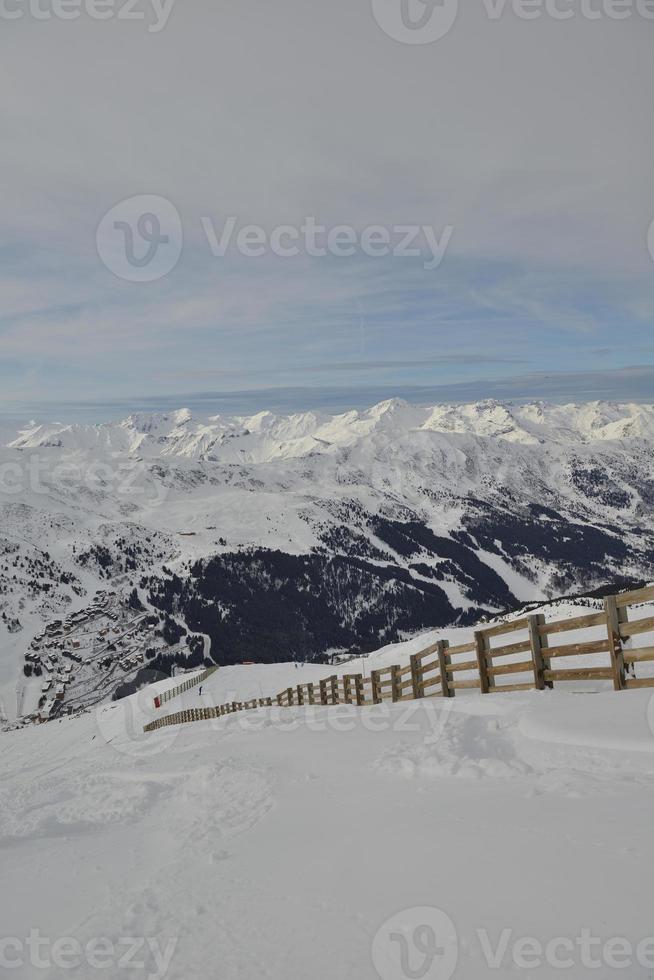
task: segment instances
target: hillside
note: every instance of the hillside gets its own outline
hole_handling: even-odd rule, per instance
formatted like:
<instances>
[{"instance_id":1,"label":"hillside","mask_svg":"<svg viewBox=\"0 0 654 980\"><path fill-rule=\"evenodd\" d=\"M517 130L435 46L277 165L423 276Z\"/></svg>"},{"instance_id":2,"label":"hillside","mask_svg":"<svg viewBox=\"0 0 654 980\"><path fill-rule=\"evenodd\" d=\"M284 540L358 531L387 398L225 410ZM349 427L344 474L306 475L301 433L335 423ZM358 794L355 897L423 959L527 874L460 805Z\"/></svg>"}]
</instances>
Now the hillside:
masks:
<instances>
[{"instance_id":1,"label":"hillside","mask_svg":"<svg viewBox=\"0 0 654 980\"><path fill-rule=\"evenodd\" d=\"M145 653L185 663L204 656L225 664L249 660L324 659L337 652L369 651L429 627L465 626L525 601L587 590L603 584L651 580L654 549L653 406L595 403L579 406L480 404L418 407L392 400L365 411L332 416L315 414L195 418L186 410L160 415L138 415L102 425L32 424L9 434L0 454L0 698L7 718L33 710L41 685L24 676L25 654L47 625L62 621L58 643L78 630L86 663L77 672L77 706L105 697L147 665ZM50 648L48 635L38 643L42 663ZM108 643L106 630L116 630L123 646ZM110 595L111 617L105 613L102 594ZM137 635L137 612L144 618Z\"/></svg>"}]
</instances>

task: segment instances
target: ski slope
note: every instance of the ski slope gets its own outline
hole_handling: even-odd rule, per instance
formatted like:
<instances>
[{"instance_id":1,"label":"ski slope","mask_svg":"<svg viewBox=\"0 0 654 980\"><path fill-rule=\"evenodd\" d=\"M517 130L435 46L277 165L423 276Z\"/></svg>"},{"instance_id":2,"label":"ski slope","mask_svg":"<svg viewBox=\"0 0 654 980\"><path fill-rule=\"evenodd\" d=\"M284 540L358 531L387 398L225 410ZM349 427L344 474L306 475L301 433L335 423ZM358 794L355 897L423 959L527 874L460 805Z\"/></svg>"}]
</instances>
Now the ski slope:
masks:
<instances>
[{"instance_id":1,"label":"ski slope","mask_svg":"<svg viewBox=\"0 0 654 980\"><path fill-rule=\"evenodd\" d=\"M544 692L491 697L471 696L394 705L264 709L144 735L141 727L153 717L151 688L85 716L0 735L0 840L3 875L0 908L3 935L15 943L3 953L19 965L6 974L18 978L93 977L99 940L104 940L104 977L250 980L258 976L283 980L406 980L420 974L430 979L613 977L618 939L623 951L621 977L654 978L654 943L648 870L654 859L651 815L654 804L654 712L648 691L592 693ZM222 669L205 695L247 697L283 688L290 677L315 668L278 665ZM63 965L55 940L66 937L79 945L78 967ZM25 945L32 929L45 939L38 967ZM425 974L424 939L432 934L440 951ZM141 943L135 962L124 963L127 939Z\"/></svg>"}]
</instances>

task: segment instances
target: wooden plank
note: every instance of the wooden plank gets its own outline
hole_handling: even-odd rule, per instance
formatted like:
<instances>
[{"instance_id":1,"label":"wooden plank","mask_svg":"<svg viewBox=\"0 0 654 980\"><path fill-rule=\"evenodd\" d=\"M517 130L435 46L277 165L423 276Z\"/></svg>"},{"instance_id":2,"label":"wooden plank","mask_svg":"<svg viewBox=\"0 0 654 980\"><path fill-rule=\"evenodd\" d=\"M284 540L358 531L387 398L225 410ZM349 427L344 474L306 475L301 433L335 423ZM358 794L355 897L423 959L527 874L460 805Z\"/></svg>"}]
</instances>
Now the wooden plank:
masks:
<instances>
[{"instance_id":1,"label":"wooden plank","mask_svg":"<svg viewBox=\"0 0 654 980\"><path fill-rule=\"evenodd\" d=\"M545 670L545 679L553 681L592 680L613 680L613 673L612 668L591 668L577 669Z\"/></svg>"},{"instance_id":2,"label":"wooden plank","mask_svg":"<svg viewBox=\"0 0 654 980\"><path fill-rule=\"evenodd\" d=\"M343 675L343 685L344 701L347 705L352 703L352 695L350 679L350 675Z\"/></svg>"},{"instance_id":3,"label":"wooden plank","mask_svg":"<svg viewBox=\"0 0 654 980\"><path fill-rule=\"evenodd\" d=\"M490 693L500 693L524 691L535 689L533 681L526 683L520 683L505 685L498 685L490 689Z\"/></svg>"},{"instance_id":4,"label":"wooden plank","mask_svg":"<svg viewBox=\"0 0 654 980\"><path fill-rule=\"evenodd\" d=\"M487 668L488 677L495 677L515 673L533 672L533 661L527 661L509 664L505 664L494 667L492 666Z\"/></svg>"},{"instance_id":5,"label":"wooden plank","mask_svg":"<svg viewBox=\"0 0 654 980\"><path fill-rule=\"evenodd\" d=\"M609 642L611 665L615 691L625 690L626 677L625 662L624 662L620 632L620 623L621 615L613 596L609 596L604 599L604 604L607 621L607 630Z\"/></svg>"},{"instance_id":6,"label":"wooden plank","mask_svg":"<svg viewBox=\"0 0 654 980\"><path fill-rule=\"evenodd\" d=\"M608 637L605 639L583 643L569 644L565 644L558 646L549 647L547 652L549 658L553 659L561 657L588 655L603 653L610 653L610 647Z\"/></svg>"},{"instance_id":7,"label":"wooden plank","mask_svg":"<svg viewBox=\"0 0 654 980\"><path fill-rule=\"evenodd\" d=\"M435 643L422 650L415 654L418 659L422 659L436 652L437 647L437 643Z\"/></svg>"},{"instance_id":8,"label":"wooden plank","mask_svg":"<svg viewBox=\"0 0 654 980\"><path fill-rule=\"evenodd\" d=\"M332 675L329 679L330 692L332 701L332 704L340 704L339 692L338 675Z\"/></svg>"},{"instance_id":9,"label":"wooden plank","mask_svg":"<svg viewBox=\"0 0 654 980\"><path fill-rule=\"evenodd\" d=\"M654 616L638 620L624 621L619 623L619 632L621 637L627 638L649 632L654 631Z\"/></svg>"},{"instance_id":10,"label":"wooden plank","mask_svg":"<svg viewBox=\"0 0 654 980\"><path fill-rule=\"evenodd\" d=\"M654 647L643 647L641 648L623 650L623 656L625 663L631 663L650 662L654 661Z\"/></svg>"},{"instance_id":11,"label":"wooden plank","mask_svg":"<svg viewBox=\"0 0 654 980\"><path fill-rule=\"evenodd\" d=\"M439 660L431 661L429 663L422 665L422 672L423 676L431 671L439 669Z\"/></svg>"},{"instance_id":12,"label":"wooden plank","mask_svg":"<svg viewBox=\"0 0 654 980\"><path fill-rule=\"evenodd\" d=\"M456 663L451 663L448 667L448 672L453 674L464 671L478 670L478 661L475 660Z\"/></svg>"},{"instance_id":13,"label":"wooden plank","mask_svg":"<svg viewBox=\"0 0 654 980\"><path fill-rule=\"evenodd\" d=\"M539 624L538 631L540 636L548 636L553 634L581 629L591 628L597 626L604 626L606 621L604 613L599 612L569 619L553 621L549 623L544 622Z\"/></svg>"},{"instance_id":14,"label":"wooden plank","mask_svg":"<svg viewBox=\"0 0 654 980\"><path fill-rule=\"evenodd\" d=\"M531 652L531 643L529 639L527 640L495 648L490 647L487 653L487 659L492 661L497 658L527 652Z\"/></svg>"},{"instance_id":15,"label":"wooden plank","mask_svg":"<svg viewBox=\"0 0 654 980\"><path fill-rule=\"evenodd\" d=\"M630 689L649 688L654 687L654 678L639 678L639 679L628 677L626 680L625 685L626 689Z\"/></svg>"},{"instance_id":16,"label":"wooden plank","mask_svg":"<svg viewBox=\"0 0 654 980\"><path fill-rule=\"evenodd\" d=\"M448 672L451 666L451 659L448 641L439 641L438 648L439 672L443 697L449 698L454 696L454 690L451 686Z\"/></svg>"},{"instance_id":17,"label":"wooden plank","mask_svg":"<svg viewBox=\"0 0 654 980\"><path fill-rule=\"evenodd\" d=\"M475 639L477 654L477 660L480 679L480 689L482 694L487 694L495 681L488 675L488 665L486 657L488 646L488 634L484 631L477 631L475 634Z\"/></svg>"},{"instance_id":18,"label":"wooden plank","mask_svg":"<svg viewBox=\"0 0 654 980\"><path fill-rule=\"evenodd\" d=\"M382 698L379 676L379 672L375 670L371 672L372 694L372 698L373 704L377 704L381 702Z\"/></svg>"},{"instance_id":19,"label":"wooden plank","mask_svg":"<svg viewBox=\"0 0 654 980\"><path fill-rule=\"evenodd\" d=\"M475 643L468 643L449 647L449 655L454 656L458 654L462 654L473 653L476 651L476 647Z\"/></svg>"},{"instance_id":20,"label":"wooden plank","mask_svg":"<svg viewBox=\"0 0 654 980\"><path fill-rule=\"evenodd\" d=\"M489 639L495 636L500 636L504 634L526 629L528 628L528 617L523 617L510 623L502 624L492 627L485 628L481 631Z\"/></svg>"},{"instance_id":21,"label":"wooden plank","mask_svg":"<svg viewBox=\"0 0 654 980\"><path fill-rule=\"evenodd\" d=\"M441 675L437 674L432 678L427 679L424 683L424 687L425 691L429 688L436 686L441 686Z\"/></svg>"},{"instance_id":22,"label":"wooden plank","mask_svg":"<svg viewBox=\"0 0 654 980\"><path fill-rule=\"evenodd\" d=\"M356 702L359 707L365 704L365 697L364 680L363 675L359 674L354 676L355 690Z\"/></svg>"},{"instance_id":23,"label":"wooden plank","mask_svg":"<svg viewBox=\"0 0 654 980\"><path fill-rule=\"evenodd\" d=\"M324 679L319 682L320 694L320 705L328 705L327 682L328 680Z\"/></svg>"},{"instance_id":24,"label":"wooden plank","mask_svg":"<svg viewBox=\"0 0 654 980\"><path fill-rule=\"evenodd\" d=\"M631 605L647 602L654 601L654 586L649 586L639 589L619 594L613 597L618 608L622 608Z\"/></svg>"},{"instance_id":25,"label":"wooden plank","mask_svg":"<svg viewBox=\"0 0 654 980\"><path fill-rule=\"evenodd\" d=\"M466 680L453 683L449 686L454 690L475 689L480 689L480 680L477 679L473 680Z\"/></svg>"}]
</instances>

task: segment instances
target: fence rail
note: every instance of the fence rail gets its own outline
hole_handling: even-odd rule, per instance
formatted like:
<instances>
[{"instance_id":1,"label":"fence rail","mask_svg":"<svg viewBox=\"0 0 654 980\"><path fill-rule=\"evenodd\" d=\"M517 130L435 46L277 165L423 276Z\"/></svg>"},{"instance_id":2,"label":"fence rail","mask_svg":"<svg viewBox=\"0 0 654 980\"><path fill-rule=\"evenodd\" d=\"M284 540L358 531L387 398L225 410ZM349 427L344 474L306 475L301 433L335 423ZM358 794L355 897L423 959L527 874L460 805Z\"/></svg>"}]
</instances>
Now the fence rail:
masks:
<instances>
[{"instance_id":1,"label":"fence rail","mask_svg":"<svg viewBox=\"0 0 654 980\"><path fill-rule=\"evenodd\" d=\"M476 630L471 642L451 646L447 640L440 640L411 656L409 664L388 666L371 671L369 678L359 674L333 675L318 682L289 687L272 698L263 698L214 707L188 710L160 718L145 726L145 733L165 726L218 717L238 711L268 706L323 705L352 704L360 706L437 697L454 697L460 691L478 691L482 694L498 694L532 690L543 690L574 681L607 681L617 691L654 687L654 677L637 676L637 665L654 662L654 645L625 648L625 643L654 630L654 615L634 616L634 608L654 602L654 585L645 588L610 596L605 599L603 611L566 619L547 622L543 614L528 615L514 621ZM568 658L599 657L603 662L585 666L565 664ZM580 640L575 634L582 630L592 630L594 638ZM209 668L195 685L218 668Z\"/></svg>"}]
</instances>

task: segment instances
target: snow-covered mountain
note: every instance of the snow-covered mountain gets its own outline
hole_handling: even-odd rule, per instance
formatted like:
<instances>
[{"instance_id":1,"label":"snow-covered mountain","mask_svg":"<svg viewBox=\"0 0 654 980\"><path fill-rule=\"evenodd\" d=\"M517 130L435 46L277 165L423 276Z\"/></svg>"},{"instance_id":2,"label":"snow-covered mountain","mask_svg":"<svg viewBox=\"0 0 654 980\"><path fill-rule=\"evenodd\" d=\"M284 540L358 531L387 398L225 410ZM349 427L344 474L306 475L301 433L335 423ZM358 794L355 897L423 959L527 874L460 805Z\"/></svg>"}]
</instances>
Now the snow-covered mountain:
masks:
<instances>
[{"instance_id":1,"label":"snow-covered mountain","mask_svg":"<svg viewBox=\"0 0 654 980\"><path fill-rule=\"evenodd\" d=\"M37 680L23 677L24 654L48 622L78 614L87 632L79 631L90 662L76 669L81 692L107 696L112 686L135 673L143 647L156 659L164 653L210 652L218 660L310 658L344 650L371 649L428 626L465 625L517 603L627 580L651 580L654 551L654 406L599 403L569 406L486 403L417 407L393 399L363 411L331 416L310 412L283 417L266 411L249 417L194 417L187 409L96 425L33 422L7 435L0 456L0 686L7 715L33 703ZM106 682L97 682L98 665L112 654L123 666L106 668ZM86 614L99 589L111 597L95 604L107 621ZM116 630L123 645L110 652L106 630ZM75 624L63 622L62 634L67 637Z\"/></svg>"},{"instance_id":2,"label":"snow-covered mountain","mask_svg":"<svg viewBox=\"0 0 654 980\"><path fill-rule=\"evenodd\" d=\"M351 447L370 437L391 438L411 432L467 434L529 445L552 443L570 445L610 441L654 438L654 405L593 402L580 405L516 404L488 401L466 405L412 406L396 398L379 404L364 412L352 411L334 416L311 412L281 416L266 411L247 417L212 416L205 419L194 418L188 409L162 414L134 414L119 422L91 425L35 422L23 428L9 445L18 449L55 448L138 454L149 456L179 456L224 462L253 463L292 458Z\"/></svg>"}]
</instances>

